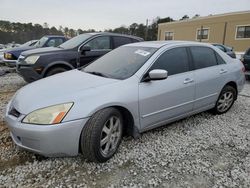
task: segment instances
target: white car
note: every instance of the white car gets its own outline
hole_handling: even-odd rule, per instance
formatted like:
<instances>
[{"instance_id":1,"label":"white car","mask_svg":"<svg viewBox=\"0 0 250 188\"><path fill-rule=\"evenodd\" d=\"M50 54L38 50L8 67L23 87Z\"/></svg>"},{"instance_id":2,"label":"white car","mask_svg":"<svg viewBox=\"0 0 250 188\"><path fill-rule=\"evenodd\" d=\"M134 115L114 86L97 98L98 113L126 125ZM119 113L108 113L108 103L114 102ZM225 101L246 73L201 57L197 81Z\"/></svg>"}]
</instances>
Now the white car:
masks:
<instances>
[{"instance_id":1,"label":"white car","mask_svg":"<svg viewBox=\"0 0 250 188\"><path fill-rule=\"evenodd\" d=\"M83 156L91 161L104 162L113 156L118 148L124 132L136 137L143 132L203 111L212 109L217 114L225 113L230 109L243 87L245 80L243 64L238 59L233 59L217 48L207 44L188 42L145 42L129 44L118 48L112 51L80 70L73 70L46 78L28 85L19 90L8 104L5 118L8 124L13 141L20 147L46 156L74 156L81 152Z\"/></svg>"}]
</instances>

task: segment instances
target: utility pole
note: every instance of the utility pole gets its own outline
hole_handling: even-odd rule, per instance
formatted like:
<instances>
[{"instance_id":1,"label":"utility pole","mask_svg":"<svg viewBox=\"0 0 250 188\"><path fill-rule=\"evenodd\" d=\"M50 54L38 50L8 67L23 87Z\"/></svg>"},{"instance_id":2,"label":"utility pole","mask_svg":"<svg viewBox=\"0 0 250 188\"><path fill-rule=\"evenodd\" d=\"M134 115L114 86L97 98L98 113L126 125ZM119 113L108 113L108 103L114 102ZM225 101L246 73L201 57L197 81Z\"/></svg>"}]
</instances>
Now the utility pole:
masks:
<instances>
[{"instance_id":1,"label":"utility pole","mask_svg":"<svg viewBox=\"0 0 250 188\"><path fill-rule=\"evenodd\" d=\"M200 37L199 41L202 42L203 36L203 24L201 27L200 33L201 31L200 35Z\"/></svg>"},{"instance_id":2,"label":"utility pole","mask_svg":"<svg viewBox=\"0 0 250 188\"><path fill-rule=\"evenodd\" d=\"M150 20L146 19L146 25L145 38L145 42L147 40L148 36L148 21Z\"/></svg>"}]
</instances>

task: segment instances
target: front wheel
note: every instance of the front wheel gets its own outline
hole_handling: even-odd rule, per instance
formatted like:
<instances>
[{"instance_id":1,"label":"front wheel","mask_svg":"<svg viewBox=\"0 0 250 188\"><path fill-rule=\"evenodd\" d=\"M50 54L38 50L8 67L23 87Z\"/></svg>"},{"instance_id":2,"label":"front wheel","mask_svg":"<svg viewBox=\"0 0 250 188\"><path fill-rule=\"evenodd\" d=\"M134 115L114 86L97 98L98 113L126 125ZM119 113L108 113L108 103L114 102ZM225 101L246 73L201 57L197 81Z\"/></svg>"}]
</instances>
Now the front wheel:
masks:
<instances>
[{"instance_id":1,"label":"front wheel","mask_svg":"<svg viewBox=\"0 0 250 188\"><path fill-rule=\"evenodd\" d=\"M122 138L123 122L122 116L118 110L114 108L108 108L101 110L94 114L89 120L84 127L81 134L80 142L80 146L83 156L90 161L97 162L104 162L111 158L116 152L120 144Z\"/></svg>"},{"instance_id":2,"label":"front wheel","mask_svg":"<svg viewBox=\"0 0 250 188\"><path fill-rule=\"evenodd\" d=\"M231 86L227 85L222 89L222 90L214 108L213 111L216 114L221 114L225 113L231 108L234 103L234 102L237 97L237 93L235 88Z\"/></svg>"}]
</instances>

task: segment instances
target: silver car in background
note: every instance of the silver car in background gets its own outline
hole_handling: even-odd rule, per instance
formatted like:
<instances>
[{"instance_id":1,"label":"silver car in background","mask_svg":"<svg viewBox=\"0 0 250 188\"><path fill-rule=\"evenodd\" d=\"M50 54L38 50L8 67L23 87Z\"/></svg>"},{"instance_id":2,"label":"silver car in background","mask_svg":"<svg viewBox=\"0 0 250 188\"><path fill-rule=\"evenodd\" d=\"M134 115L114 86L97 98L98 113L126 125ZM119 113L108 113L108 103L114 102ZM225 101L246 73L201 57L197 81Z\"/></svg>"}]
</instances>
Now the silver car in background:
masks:
<instances>
[{"instance_id":1,"label":"silver car in background","mask_svg":"<svg viewBox=\"0 0 250 188\"><path fill-rule=\"evenodd\" d=\"M126 45L112 51L81 70L74 70L37 81L20 89L8 104L5 118L8 124L13 141L22 148L47 156L74 156L81 152L85 158L91 161L104 162L113 156L117 150L124 134L128 134L137 137L143 132L203 111L210 110L217 114L225 113L230 109L243 87L245 80L243 64L238 60L233 59L217 48L212 45L192 42L173 41L169 42L163 41L159 42L145 42Z\"/></svg>"}]
</instances>

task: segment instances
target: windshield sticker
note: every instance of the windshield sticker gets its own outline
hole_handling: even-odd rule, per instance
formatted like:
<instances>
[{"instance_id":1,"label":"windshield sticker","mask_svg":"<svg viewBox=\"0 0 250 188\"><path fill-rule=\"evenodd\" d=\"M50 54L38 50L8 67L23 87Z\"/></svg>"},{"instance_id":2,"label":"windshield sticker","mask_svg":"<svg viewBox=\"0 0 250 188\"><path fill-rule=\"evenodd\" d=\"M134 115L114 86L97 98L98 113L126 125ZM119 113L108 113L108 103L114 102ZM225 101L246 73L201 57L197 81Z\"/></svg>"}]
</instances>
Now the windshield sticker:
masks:
<instances>
[{"instance_id":1,"label":"windshield sticker","mask_svg":"<svg viewBox=\"0 0 250 188\"><path fill-rule=\"evenodd\" d=\"M147 56L150 55L150 52L149 52L142 50L139 49L135 51L135 53L143 56Z\"/></svg>"}]
</instances>

